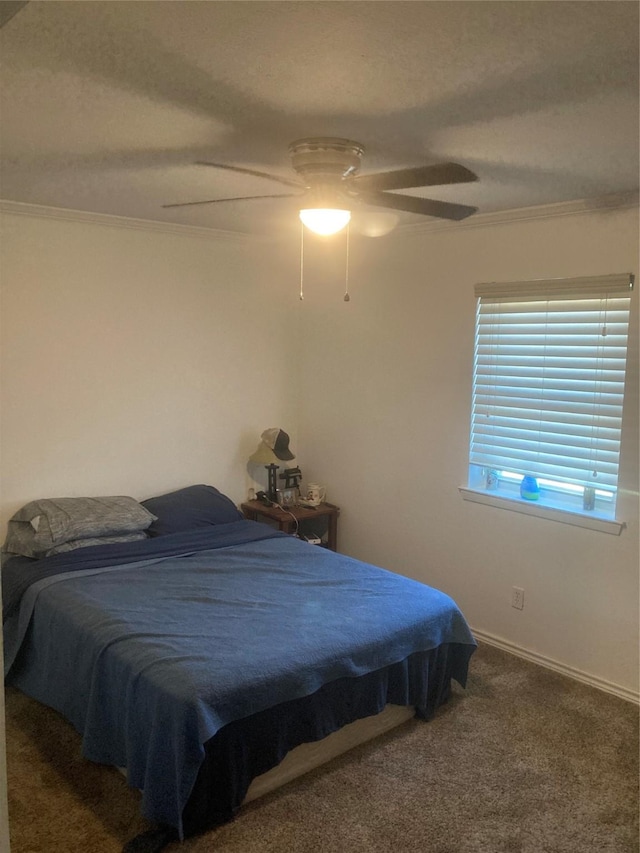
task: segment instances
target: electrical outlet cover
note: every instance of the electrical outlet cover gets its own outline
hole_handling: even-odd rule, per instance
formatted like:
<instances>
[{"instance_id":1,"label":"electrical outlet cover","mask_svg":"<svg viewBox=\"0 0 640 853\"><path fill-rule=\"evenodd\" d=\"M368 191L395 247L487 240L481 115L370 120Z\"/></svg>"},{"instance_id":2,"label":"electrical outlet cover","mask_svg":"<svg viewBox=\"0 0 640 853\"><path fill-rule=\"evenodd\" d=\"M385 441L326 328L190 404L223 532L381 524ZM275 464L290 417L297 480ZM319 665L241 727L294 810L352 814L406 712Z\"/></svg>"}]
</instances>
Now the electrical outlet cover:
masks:
<instances>
[{"instance_id":1,"label":"electrical outlet cover","mask_svg":"<svg viewBox=\"0 0 640 853\"><path fill-rule=\"evenodd\" d=\"M524 606L524 589L519 587L512 587L512 597L511 601L512 607L517 609L522 610Z\"/></svg>"}]
</instances>

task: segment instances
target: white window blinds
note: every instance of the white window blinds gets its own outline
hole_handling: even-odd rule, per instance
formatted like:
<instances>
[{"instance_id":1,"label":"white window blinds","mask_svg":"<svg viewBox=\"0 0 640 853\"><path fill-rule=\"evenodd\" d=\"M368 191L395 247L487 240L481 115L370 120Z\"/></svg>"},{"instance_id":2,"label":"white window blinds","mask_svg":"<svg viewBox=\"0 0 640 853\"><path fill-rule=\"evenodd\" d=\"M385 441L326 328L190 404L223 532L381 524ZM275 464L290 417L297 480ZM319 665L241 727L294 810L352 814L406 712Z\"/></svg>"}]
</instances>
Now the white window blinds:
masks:
<instances>
[{"instance_id":1,"label":"white window blinds","mask_svg":"<svg viewBox=\"0 0 640 853\"><path fill-rule=\"evenodd\" d=\"M499 284L483 284L475 286L478 299L474 375L470 464L479 466L615 492L617 485L630 297L634 277L628 274L598 277Z\"/></svg>"}]
</instances>

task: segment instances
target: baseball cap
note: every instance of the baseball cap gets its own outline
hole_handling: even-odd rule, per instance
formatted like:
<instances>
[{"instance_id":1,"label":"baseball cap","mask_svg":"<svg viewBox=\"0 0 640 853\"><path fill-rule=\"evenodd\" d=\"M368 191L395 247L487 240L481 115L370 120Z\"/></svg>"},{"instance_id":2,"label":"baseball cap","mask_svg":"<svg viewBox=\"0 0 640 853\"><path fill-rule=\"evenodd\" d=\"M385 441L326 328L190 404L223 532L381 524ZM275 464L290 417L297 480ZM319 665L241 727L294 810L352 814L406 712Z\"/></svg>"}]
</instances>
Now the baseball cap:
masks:
<instances>
[{"instance_id":1,"label":"baseball cap","mask_svg":"<svg viewBox=\"0 0 640 853\"><path fill-rule=\"evenodd\" d=\"M278 459L285 461L291 460L296 457L289 449L289 443L290 439L288 434L279 428L269 428L261 434L262 441L270 448Z\"/></svg>"}]
</instances>

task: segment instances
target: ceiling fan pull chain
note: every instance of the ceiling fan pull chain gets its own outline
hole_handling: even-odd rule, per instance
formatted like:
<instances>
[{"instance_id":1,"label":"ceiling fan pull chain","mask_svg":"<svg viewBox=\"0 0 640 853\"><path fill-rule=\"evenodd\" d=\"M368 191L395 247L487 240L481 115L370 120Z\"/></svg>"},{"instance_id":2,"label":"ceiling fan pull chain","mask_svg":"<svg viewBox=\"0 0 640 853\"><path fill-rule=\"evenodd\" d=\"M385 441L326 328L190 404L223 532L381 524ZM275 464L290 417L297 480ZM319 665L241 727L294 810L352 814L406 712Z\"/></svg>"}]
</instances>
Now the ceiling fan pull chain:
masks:
<instances>
[{"instance_id":1,"label":"ceiling fan pull chain","mask_svg":"<svg viewBox=\"0 0 640 853\"><path fill-rule=\"evenodd\" d=\"M300 292L299 296L300 302L304 300L303 286L304 268L304 226L302 222L300 223L301 229L300 258Z\"/></svg>"},{"instance_id":2,"label":"ceiling fan pull chain","mask_svg":"<svg viewBox=\"0 0 640 853\"><path fill-rule=\"evenodd\" d=\"M350 302L350 296L348 291L349 279L349 247L350 229L350 225L348 222L346 229L346 256L345 279L345 294L343 298L345 302Z\"/></svg>"}]
</instances>

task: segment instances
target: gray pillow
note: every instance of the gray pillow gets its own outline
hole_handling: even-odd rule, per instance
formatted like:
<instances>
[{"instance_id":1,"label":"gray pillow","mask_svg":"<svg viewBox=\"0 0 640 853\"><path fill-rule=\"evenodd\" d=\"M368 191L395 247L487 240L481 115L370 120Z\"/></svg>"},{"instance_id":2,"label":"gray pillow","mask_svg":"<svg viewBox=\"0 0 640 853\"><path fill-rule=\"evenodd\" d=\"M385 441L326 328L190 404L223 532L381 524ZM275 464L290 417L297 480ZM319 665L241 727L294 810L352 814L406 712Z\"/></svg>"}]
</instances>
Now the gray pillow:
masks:
<instances>
[{"instance_id":1,"label":"gray pillow","mask_svg":"<svg viewBox=\"0 0 640 853\"><path fill-rule=\"evenodd\" d=\"M119 543L136 541L148 538L147 534L143 531L135 533L128 533L120 535L106 536L95 538L77 539L66 542L51 549L44 554L47 557L67 552L81 548Z\"/></svg>"},{"instance_id":2,"label":"gray pillow","mask_svg":"<svg viewBox=\"0 0 640 853\"><path fill-rule=\"evenodd\" d=\"M93 498L65 498L45 499L32 501L16 512L9 522L7 537L2 551L29 557L42 557L54 548L70 541L140 532L148 527L157 518L133 498L125 495Z\"/></svg>"}]
</instances>

